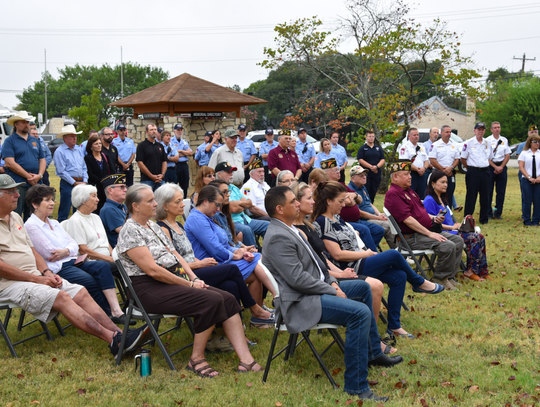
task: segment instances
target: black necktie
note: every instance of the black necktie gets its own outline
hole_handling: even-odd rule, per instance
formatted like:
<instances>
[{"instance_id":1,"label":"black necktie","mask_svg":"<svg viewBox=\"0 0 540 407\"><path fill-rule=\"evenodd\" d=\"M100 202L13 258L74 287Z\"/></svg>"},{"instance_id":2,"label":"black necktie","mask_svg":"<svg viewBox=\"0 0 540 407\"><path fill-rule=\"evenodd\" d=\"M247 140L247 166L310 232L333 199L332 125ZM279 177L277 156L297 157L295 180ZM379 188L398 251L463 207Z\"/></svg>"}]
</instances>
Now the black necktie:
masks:
<instances>
[{"instance_id":1,"label":"black necktie","mask_svg":"<svg viewBox=\"0 0 540 407\"><path fill-rule=\"evenodd\" d=\"M532 178L537 178L536 162L536 158L534 153L533 155L532 166Z\"/></svg>"}]
</instances>

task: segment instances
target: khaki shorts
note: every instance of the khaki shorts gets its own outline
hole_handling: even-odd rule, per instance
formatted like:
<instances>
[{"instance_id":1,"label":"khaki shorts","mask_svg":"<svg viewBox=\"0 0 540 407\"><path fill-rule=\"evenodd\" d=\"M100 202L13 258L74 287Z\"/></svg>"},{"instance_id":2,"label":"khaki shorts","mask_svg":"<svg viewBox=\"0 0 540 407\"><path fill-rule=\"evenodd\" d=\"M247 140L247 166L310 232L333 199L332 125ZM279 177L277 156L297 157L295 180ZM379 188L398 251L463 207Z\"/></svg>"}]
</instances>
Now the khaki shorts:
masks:
<instances>
[{"instance_id":1,"label":"khaki shorts","mask_svg":"<svg viewBox=\"0 0 540 407\"><path fill-rule=\"evenodd\" d=\"M84 287L80 285L70 283L63 278L62 285L59 289L45 285L28 282L17 282L12 284L0 292L0 302L11 302L18 305L22 309L31 314L40 321L48 323L59 313L52 310L53 305L60 290L65 291L72 299Z\"/></svg>"}]
</instances>

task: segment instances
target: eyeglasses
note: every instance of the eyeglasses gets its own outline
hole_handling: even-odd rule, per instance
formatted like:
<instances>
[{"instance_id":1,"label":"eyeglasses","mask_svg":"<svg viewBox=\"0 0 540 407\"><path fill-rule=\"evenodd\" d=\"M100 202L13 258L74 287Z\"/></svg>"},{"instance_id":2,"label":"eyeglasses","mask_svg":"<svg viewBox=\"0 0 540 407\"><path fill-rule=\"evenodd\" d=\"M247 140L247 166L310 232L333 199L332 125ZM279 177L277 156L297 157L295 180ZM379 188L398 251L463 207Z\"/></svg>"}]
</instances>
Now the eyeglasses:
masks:
<instances>
[{"instance_id":1,"label":"eyeglasses","mask_svg":"<svg viewBox=\"0 0 540 407\"><path fill-rule=\"evenodd\" d=\"M12 189L6 190L0 190L0 192L7 194L13 195L18 194L20 195L19 190L16 188Z\"/></svg>"},{"instance_id":2,"label":"eyeglasses","mask_svg":"<svg viewBox=\"0 0 540 407\"><path fill-rule=\"evenodd\" d=\"M127 186L125 185L115 185L111 187L116 188L118 188L123 190L127 190Z\"/></svg>"},{"instance_id":3,"label":"eyeglasses","mask_svg":"<svg viewBox=\"0 0 540 407\"><path fill-rule=\"evenodd\" d=\"M284 184L288 184L292 183L292 180L283 180L285 181L280 181L279 183L280 185Z\"/></svg>"},{"instance_id":4,"label":"eyeglasses","mask_svg":"<svg viewBox=\"0 0 540 407\"><path fill-rule=\"evenodd\" d=\"M107 136L111 136L115 134L113 133L105 133L102 135Z\"/></svg>"},{"instance_id":5,"label":"eyeglasses","mask_svg":"<svg viewBox=\"0 0 540 407\"><path fill-rule=\"evenodd\" d=\"M536 144L540 143L540 141L538 140L532 140L531 143L535 143Z\"/></svg>"},{"instance_id":6,"label":"eyeglasses","mask_svg":"<svg viewBox=\"0 0 540 407\"><path fill-rule=\"evenodd\" d=\"M214 203L216 205L217 209L221 209L223 205L222 203L219 203L213 200L209 200L209 202Z\"/></svg>"},{"instance_id":7,"label":"eyeglasses","mask_svg":"<svg viewBox=\"0 0 540 407\"><path fill-rule=\"evenodd\" d=\"M209 174L204 177L208 178L215 178L215 174Z\"/></svg>"},{"instance_id":8,"label":"eyeglasses","mask_svg":"<svg viewBox=\"0 0 540 407\"><path fill-rule=\"evenodd\" d=\"M223 192L221 193L225 195L229 195L232 193L228 190L224 191L220 191Z\"/></svg>"}]
</instances>

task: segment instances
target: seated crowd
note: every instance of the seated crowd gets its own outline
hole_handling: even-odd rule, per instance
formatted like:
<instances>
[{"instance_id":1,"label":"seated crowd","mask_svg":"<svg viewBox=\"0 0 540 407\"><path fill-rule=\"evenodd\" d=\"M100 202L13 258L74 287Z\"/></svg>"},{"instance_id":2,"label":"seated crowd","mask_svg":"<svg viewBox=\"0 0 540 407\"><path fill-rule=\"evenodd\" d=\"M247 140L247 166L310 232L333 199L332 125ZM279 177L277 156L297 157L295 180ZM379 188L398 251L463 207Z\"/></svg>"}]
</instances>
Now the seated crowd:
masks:
<instances>
[{"instance_id":1,"label":"seated crowd","mask_svg":"<svg viewBox=\"0 0 540 407\"><path fill-rule=\"evenodd\" d=\"M401 307L408 281L414 292L432 294L456 289L464 246L467 256L466 278L477 280L488 278L484 236L478 233L457 233L458 226L446 212L446 178L442 171L434 171L430 178L424 204L411 188L410 162L401 161L390 166L392 182L384 203L413 249L432 249L438 256L432 281L423 279L397 250L400 246L387 218L373 205L366 188L366 170L356 164L350 170L350 185L340 182L340 167L334 157L321 156L304 184L289 169L277 173L275 188L266 184L263 162L256 158L249 166L249 178L240 189L231 182L237 168L221 161L214 168L200 166L188 208L184 202L184 191L175 183L163 183L155 190L143 183L126 188L124 174L107 174L98 187L82 183L74 187L70 198L76 212L61 224L49 217L53 214L56 190L39 184L28 189L25 200L33 215L24 223L14 211L19 197L16 183L7 175L0 175L0 209L4 231L0 248L0 301L14 301L43 322L49 322L59 311L75 326L106 341L115 357L123 332L116 326L127 322L118 301L114 284L119 273L111 255L114 247L146 312L194 318L194 344L187 368L203 378L219 375L205 360L204 351L235 351L239 358L238 371L259 371L263 368L253 359L248 346L257 345L246 337L242 323L242 308L251 310L250 325L260 328L273 328L280 314L290 333L299 333L320 322L347 326L345 346L345 392L370 400L387 401L371 392L367 379L369 366L392 366L403 361L394 348L382 341L376 328L385 284L389 286L387 336L415 339L401 324ZM134 350L148 338L148 328L144 326L128 333L126 351ZM279 285L278 297L263 267L267 267ZM275 310L263 303L269 291ZM381 251L380 244L383 236L391 250Z\"/></svg>"}]
</instances>

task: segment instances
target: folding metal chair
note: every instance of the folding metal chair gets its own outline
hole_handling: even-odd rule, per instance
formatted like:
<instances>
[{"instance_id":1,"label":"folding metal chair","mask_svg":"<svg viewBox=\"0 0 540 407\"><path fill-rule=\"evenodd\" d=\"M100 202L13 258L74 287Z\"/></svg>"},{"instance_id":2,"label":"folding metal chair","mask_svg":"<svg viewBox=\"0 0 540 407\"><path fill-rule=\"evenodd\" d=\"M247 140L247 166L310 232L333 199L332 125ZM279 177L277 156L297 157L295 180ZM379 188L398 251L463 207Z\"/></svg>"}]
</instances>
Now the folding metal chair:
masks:
<instances>
[{"instance_id":1,"label":"folding metal chair","mask_svg":"<svg viewBox=\"0 0 540 407\"><path fill-rule=\"evenodd\" d=\"M434 265L435 253L432 249L418 250L413 250L404 237L397 222L386 208L384 206L383 210L390 223L391 230L392 234L397 235L399 242L398 251L405 257L411 257L414 261L417 273L419 272L426 280L428 278L421 264L422 260L425 259L431 272L434 272Z\"/></svg>"},{"instance_id":2,"label":"folding metal chair","mask_svg":"<svg viewBox=\"0 0 540 407\"><path fill-rule=\"evenodd\" d=\"M184 209L184 214L181 216L183 216L184 224L187 219L192 208L191 198L186 198L182 200L185 206Z\"/></svg>"},{"instance_id":3,"label":"folding metal chair","mask_svg":"<svg viewBox=\"0 0 540 407\"><path fill-rule=\"evenodd\" d=\"M171 370L177 371L170 357L192 346L193 342L173 352L169 353L163 344L160 337L165 334L180 327L182 320L185 320L193 336L194 334L193 323L190 318L167 314L151 314L147 313L139 299L132 285L131 281L119 259L116 247L113 251L113 258L117 264L118 270L129 292L129 301L126 310L126 323L123 328L123 332L128 332L129 326L129 320L134 319L144 321L148 326L153 338L153 339L147 343L157 344ZM177 318L176 325L172 328L158 334L160 322L162 318ZM127 335L122 335L122 339L116 359L116 365L120 365L124 351Z\"/></svg>"},{"instance_id":4,"label":"folding metal chair","mask_svg":"<svg viewBox=\"0 0 540 407\"><path fill-rule=\"evenodd\" d=\"M308 330L301 332L302 338L297 342L298 334L293 334L289 333L289 340L287 345L275 354L274 353L279 333L282 331L288 332L286 326L283 322L283 316L281 314L277 315L275 329L262 381L266 383L272 361L285 351L285 361L294 355L295 349L304 341L306 342L332 385L336 390L338 387L328 369L322 359L322 356L332 347L335 342L344 353L344 342L337 330L343 327L339 325L327 324L317 324ZM319 353L308 336L311 330L328 329L334 340L325 348L323 352ZM270 271L264 266L262 262L259 262L271 282L276 294L275 298L279 298L279 289L276 281Z\"/></svg>"},{"instance_id":5,"label":"folding metal chair","mask_svg":"<svg viewBox=\"0 0 540 407\"><path fill-rule=\"evenodd\" d=\"M36 319L24 324L25 311L21 309L21 315L17 329L19 332L23 328L35 322L39 322L43 330L44 331L13 343L7 332L9 323L13 310L21 307L11 302L0 302L0 310L6 310L6 315L4 321L0 320L0 332L5 341L7 346L13 357L18 357L14 347L19 344L38 337L44 334L50 342L54 340L46 324ZM61 336L65 336L65 332L57 318L54 316L53 321Z\"/></svg>"}]
</instances>

